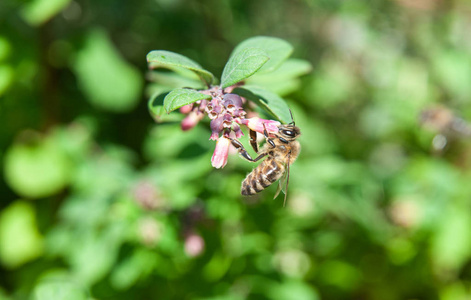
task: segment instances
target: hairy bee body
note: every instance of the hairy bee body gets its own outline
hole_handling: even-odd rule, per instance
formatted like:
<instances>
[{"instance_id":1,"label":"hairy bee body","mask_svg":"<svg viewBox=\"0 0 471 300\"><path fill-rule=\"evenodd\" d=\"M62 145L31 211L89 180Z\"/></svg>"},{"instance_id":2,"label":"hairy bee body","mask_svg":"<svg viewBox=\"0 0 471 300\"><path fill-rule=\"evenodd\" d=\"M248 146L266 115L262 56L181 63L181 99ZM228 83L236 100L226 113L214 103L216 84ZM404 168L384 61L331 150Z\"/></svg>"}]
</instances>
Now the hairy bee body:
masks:
<instances>
[{"instance_id":1,"label":"hairy bee body","mask_svg":"<svg viewBox=\"0 0 471 300\"><path fill-rule=\"evenodd\" d=\"M279 180L285 171L285 166L277 162L274 158L269 157L249 173L242 183L241 194L244 195L253 195L263 190L269 186L276 181Z\"/></svg>"},{"instance_id":2,"label":"hairy bee body","mask_svg":"<svg viewBox=\"0 0 471 300\"><path fill-rule=\"evenodd\" d=\"M241 195L253 195L263 190L281 178L285 172L289 172L289 166L295 161L299 154L300 150L300 144L296 139L300 134L299 128L293 125L280 125L278 133L274 134L275 138L267 138L267 142L258 153L261 156L267 156L267 158L249 173L242 183L241 190Z\"/></svg>"}]
</instances>

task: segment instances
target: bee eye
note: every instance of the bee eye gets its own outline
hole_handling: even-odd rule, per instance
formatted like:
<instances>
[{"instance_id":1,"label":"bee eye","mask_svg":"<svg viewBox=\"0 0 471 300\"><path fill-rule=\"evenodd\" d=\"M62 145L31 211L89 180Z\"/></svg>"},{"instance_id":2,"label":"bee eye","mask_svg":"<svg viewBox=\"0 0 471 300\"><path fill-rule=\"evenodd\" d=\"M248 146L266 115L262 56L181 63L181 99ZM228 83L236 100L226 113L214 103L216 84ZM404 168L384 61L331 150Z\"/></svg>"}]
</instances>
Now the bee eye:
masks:
<instances>
[{"instance_id":1,"label":"bee eye","mask_svg":"<svg viewBox=\"0 0 471 300\"><path fill-rule=\"evenodd\" d=\"M286 136L294 137L295 135L296 134L292 131L290 130L283 130L283 134L288 135Z\"/></svg>"}]
</instances>

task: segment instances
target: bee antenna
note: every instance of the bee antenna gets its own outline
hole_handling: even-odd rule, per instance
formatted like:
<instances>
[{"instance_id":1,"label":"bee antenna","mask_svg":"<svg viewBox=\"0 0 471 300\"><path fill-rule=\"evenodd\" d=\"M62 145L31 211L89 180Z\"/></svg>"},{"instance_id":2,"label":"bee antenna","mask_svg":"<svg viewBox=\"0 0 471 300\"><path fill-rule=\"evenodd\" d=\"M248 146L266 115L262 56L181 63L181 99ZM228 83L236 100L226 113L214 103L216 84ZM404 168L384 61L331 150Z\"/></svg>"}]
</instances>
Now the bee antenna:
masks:
<instances>
[{"instance_id":1,"label":"bee antenna","mask_svg":"<svg viewBox=\"0 0 471 300\"><path fill-rule=\"evenodd\" d=\"M290 114L291 116L292 122L289 123L289 125L295 125L294 119L293 116L291 109L289 109Z\"/></svg>"}]
</instances>

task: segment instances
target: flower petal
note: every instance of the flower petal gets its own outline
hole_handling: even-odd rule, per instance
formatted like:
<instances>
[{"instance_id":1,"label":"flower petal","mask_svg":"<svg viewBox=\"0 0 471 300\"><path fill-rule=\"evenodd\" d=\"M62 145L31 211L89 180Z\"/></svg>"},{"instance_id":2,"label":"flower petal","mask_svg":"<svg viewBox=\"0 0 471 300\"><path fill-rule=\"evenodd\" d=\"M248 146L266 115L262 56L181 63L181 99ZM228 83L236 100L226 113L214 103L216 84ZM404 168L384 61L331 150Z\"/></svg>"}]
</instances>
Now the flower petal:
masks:
<instances>
[{"instance_id":1,"label":"flower petal","mask_svg":"<svg viewBox=\"0 0 471 300\"><path fill-rule=\"evenodd\" d=\"M278 127L282 124L278 121L262 119L257 117L253 117L253 118L241 120L243 124L247 126L252 130L263 134L265 128L270 133L274 133L278 132Z\"/></svg>"},{"instance_id":2,"label":"flower petal","mask_svg":"<svg viewBox=\"0 0 471 300\"><path fill-rule=\"evenodd\" d=\"M196 126L200 120L204 117L204 114L198 111L192 111L182 120L181 125L181 127L183 131L189 130Z\"/></svg>"},{"instance_id":3,"label":"flower petal","mask_svg":"<svg viewBox=\"0 0 471 300\"><path fill-rule=\"evenodd\" d=\"M216 147L211 160L212 166L216 168L221 168L225 166L227 162L229 147L231 144L230 140L224 137L220 137L217 142Z\"/></svg>"}]
</instances>

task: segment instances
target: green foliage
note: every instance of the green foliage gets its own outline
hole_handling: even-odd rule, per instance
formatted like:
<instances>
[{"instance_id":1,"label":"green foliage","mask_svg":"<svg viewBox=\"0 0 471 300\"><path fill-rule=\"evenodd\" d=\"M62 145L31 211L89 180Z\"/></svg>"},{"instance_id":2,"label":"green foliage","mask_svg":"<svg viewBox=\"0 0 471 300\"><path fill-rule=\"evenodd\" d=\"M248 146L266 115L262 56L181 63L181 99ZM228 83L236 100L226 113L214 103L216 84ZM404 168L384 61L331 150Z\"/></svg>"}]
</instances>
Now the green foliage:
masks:
<instances>
[{"instance_id":1,"label":"green foliage","mask_svg":"<svg viewBox=\"0 0 471 300\"><path fill-rule=\"evenodd\" d=\"M229 60L224 69L222 75L221 83L221 87L224 88L228 87L251 76L257 71L270 59L265 52L258 48L244 48L235 53Z\"/></svg>"},{"instance_id":2,"label":"green foliage","mask_svg":"<svg viewBox=\"0 0 471 300\"><path fill-rule=\"evenodd\" d=\"M310 63L304 60L291 58L286 60L277 68L273 71L265 74L259 72L247 79L246 82L249 85L255 85L269 90L281 96L283 96L294 92L301 87L301 81L298 77L309 73L312 71L312 67Z\"/></svg>"},{"instance_id":3,"label":"green foliage","mask_svg":"<svg viewBox=\"0 0 471 300\"><path fill-rule=\"evenodd\" d=\"M270 113L273 117L285 123L291 122L291 117L288 106L281 97L274 93L259 87L255 86L249 86L247 85L242 88L235 88L234 92L244 97L253 101Z\"/></svg>"},{"instance_id":4,"label":"green foliage","mask_svg":"<svg viewBox=\"0 0 471 300\"><path fill-rule=\"evenodd\" d=\"M256 84L261 83L261 87L254 86L241 89L237 88L233 91L255 102L271 116L286 123L290 122L289 108L284 99L274 93L285 94L292 90L298 83L298 77L307 73L312 69L309 62L302 60L287 60L293 51L293 47L285 41L278 38L260 36L247 39L238 45L233 51L222 72L220 88L224 89L232 86L243 85L243 81L249 79L254 75L262 74L252 82ZM157 85L152 85L154 93L149 102L149 110L156 121L162 121L164 110L168 113L185 105L204 99L212 99L212 97L187 89L173 89L188 82L190 86L195 86L194 82L189 82L181 77L190 77L186 74L180 72L182 68L195 72L208 88L215 78L210 72L205 70L198 64L185 56L167 51L157 50L148 53L147 58L150 69L167 68L177 73L175 81L176 85L165 86L165 80L161 74L154 74L151 78ZM276 84L275 93L263 89L263 84ZM280 82L289 82L284 85L279 86ZM162 107L162 97L164 98Z\"/></svg>"},{"instance_id":5,"label":"green foliage","mask_svg":"<svg viewBox=\"0 0 471 300\"><path fill-rule=\"evenodd\" d=\"M214 76L208 71L203 69L200 65L188 58L184 56L174 53L168 51L158 50L160 51L152 51L147 55L147 59L150 68L166 67L171 69L175 67L187 69L195 72L206 85L210 85L214 80Z\"/></svg>"},{"instance_id":6,"label":"green foliage","mask_svg":"<svg viewBox=\"0 0 471 300\"><path fill-rule=\"evenodd\" d=\"M169 93L165 96L164 103L164 107L166 112L168 113L177 109L185 105L190 104L199 100L206 99L211 99L211 96L203 94L193 90L185 89L174 89ZM155 107L152 108L155 109Z\"/></svg>"},{"instance_id":7,"label":"green foliage","mask_svg":"<svg viewBox=\"0 0 471 300\"><path fill-rule=\"evenodd\" d=\"M289 1L273 0L245 1L95 1L35 0L22 2L0 0L0 166L0 300L87 299L269 299L427 299L450 300L471 298L471 197L470 88L471 76L468 3L464 1ZM237 93L247 98L243 108L286 123L291 122L290 109L300 131L301 154L292 166L286 208L280 199L273 200L276 184L251 199L240 195L241 181L258 163L245 162L231 150L226 167L216 170L210 165L215 142L211 140L210 118L204 116L192 130L182 131L185 109L223 88L225 93ZM241 125L245 135L240 140L252 157L247 129ZM432 118L425 113L432 106L443 112Z\"/></svg>"},{"instance_id":8,"label":"green foliage","mask_svg":"<svg viewBox=\"0 0 471 300\"><path fill-rule=\"evenodd\" d=\"M70 2L70 0L35 0L29 2L22 7L21 13L24 19L33 26L37 26L42 24L50 19L55 15L64 9Z\"/></svg>"},{"instance_id":9,"label":"green foliage","mask_svg":"<svg viewBox=\"0 0 471 300\"><path fill-rule=\"evenodd\" d=\"M15 144L6 151L4 168L5 174L5 178L9 185L20 195L24 197L39 198L52 195L58 192L70 183L71 163L61 147L53 137L51 137L37 141L32 141L31 144Z\"/></svg>"},{"instance_id":10,"label":"green foliage","mask_svg":"<svg viewBox=\"0 0 471 300\"><path fill-rule=\"evenodd\" d=\"M276 38L272 37L267 37L261 36L247 39L238 45L234 50L229 61L234 60L236 63L237 61L234 57L241 56L243 57L247 55L243 55L239 54L248 51L245 49L255 48L263 50L266 54L269 59L266 63L265 62L259 71L261 73L271 72L275 70L291 55L293 51L293 47L287 42L281 39Z\"/></svg>"},{"instance_id":11,"label":"green foliage","mask_svg":"<svg viewBox=\"0 0 471 300\"><path fill-rule=\"evenodd\" d=\"M21 201L16 201L3 210L0 216L0 260L4 266L11 268L15 268L27 262L38 258L43 252L43 240L37 229L36 218L34 209L31 204Z\"/></svg>"},{"instance_id":12,"label":"green foliage","mask_svg":"<svg viewBox=\"0 0 471 300\"><path fill-rule=\"evenodd\" d=\"M62 270L52 270L40 278L32 294L31 299L38 300L54 299L61 300L85 300L90 298L86 290L71 278Z\"/></svg>"},{"instance_id":13,"label":"green foliage","mask_svg":"<svg viewBox=\"0 0 471 300\"><path fill-rule=\"evenodd\" d=\"M128 111L137 105L138 98L142 88L142 81L139 71L133 66L123 60L113 47L109 39L103 31L94 29L85 38L85 45L78 53L73 66L78 78L80 86L86 94L87 98L90 102L98 107L114 112L123 112Z\"/></svg>"}]
</instances>

